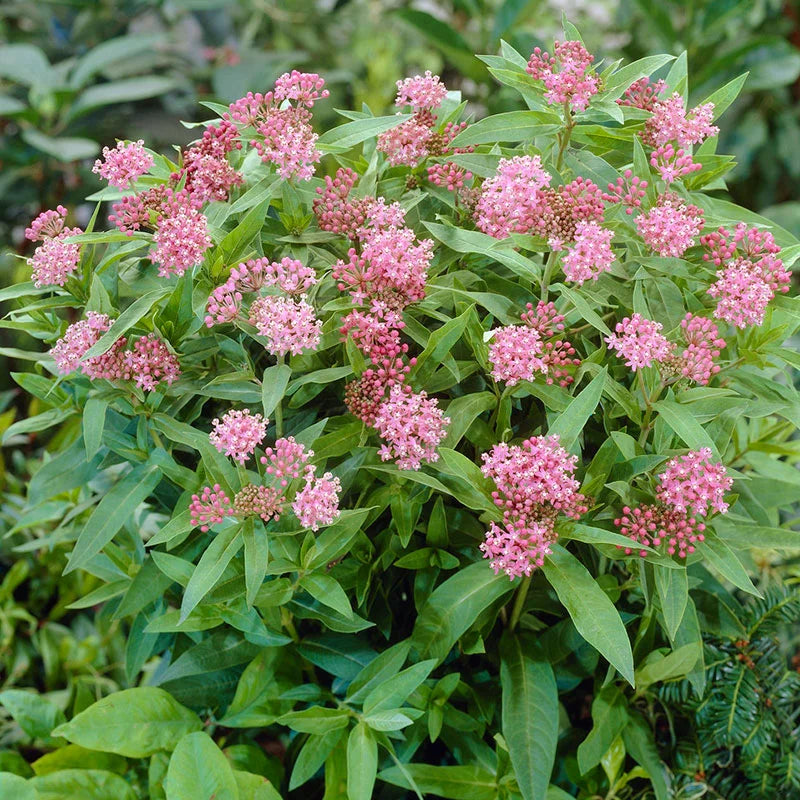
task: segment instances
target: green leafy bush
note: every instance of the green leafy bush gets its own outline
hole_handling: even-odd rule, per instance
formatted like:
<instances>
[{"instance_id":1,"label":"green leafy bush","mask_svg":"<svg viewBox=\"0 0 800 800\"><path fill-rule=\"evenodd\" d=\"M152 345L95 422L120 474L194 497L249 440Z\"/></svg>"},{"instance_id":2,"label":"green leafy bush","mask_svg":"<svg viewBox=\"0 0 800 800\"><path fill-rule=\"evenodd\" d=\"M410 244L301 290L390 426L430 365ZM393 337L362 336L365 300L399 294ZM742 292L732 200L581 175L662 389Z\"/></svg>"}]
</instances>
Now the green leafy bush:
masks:
<instances>
[{"instance_id":1,"label":"green leafy bush","mask_svg":"<svg viewBox=\"0 0 800 800\"><path fill-rule=\"evenodd\" d=\"M49 353L25 352L38 371L14 376L41 412L6 427L2 442L17 445L57 428L15 528L43 548L67 547L66 576L85 575L92 587L79 602L127 625L123 689L87 706L74 691L54 699L30 726L26 707L43 701L34 694L0 697L35 760L32 779L0 773L0 786L36 795L193 798L348 797L534 798L671 796L671 775L660 759L646 704L656 703L664 683L686 680L697 697L707 690L702 632L714 619L705 597L721 581L755 594L748 572L750 547L798 549L800 538L781 514L800 497L796 460L797 393L788 377L798 358L784 343L800 326L797 302L784 294L800 245L788 231L719 197L733 161L716 153L716 121L743 84L737 78L688 110L686 60L656 55L631 64L594 65L575 28L565 23L566 44L528 59L504 43L500 55L482 57L494 79L519 93L523 108L469 122L462 98L428 74L399 83L399 116L374 117L367 106L316 138L310 116L327 94L318 75L287 73L269 94L208 107L217 117L175 163L133 142L106 153L96 168L109 182L84 233L55 208L31 223L33 281L5 288L0 298L16 305L4 322L51 346ZM100 208L109 200L117 230L102 230Z\"/></svg>"}]
</instances>

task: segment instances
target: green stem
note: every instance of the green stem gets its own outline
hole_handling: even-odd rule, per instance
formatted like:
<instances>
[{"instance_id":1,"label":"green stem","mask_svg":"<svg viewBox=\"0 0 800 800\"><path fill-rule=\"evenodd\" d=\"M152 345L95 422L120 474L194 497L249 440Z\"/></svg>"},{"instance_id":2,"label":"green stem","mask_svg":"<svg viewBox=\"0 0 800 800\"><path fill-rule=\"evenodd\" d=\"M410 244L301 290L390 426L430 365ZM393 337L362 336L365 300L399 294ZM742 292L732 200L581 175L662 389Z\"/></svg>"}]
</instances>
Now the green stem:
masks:
<instances>
[{"instance_id":1,"label":"green stem","mask_svg":"<svg viewBox=\"0 0 800 800\"><path fill-rule=\"evenodd\" d=\"M160 436L154 428L150 426L149 431L151 436L156 446L157 447L165 451L167 450Z\"/></svg>"},{"instance_id":2,"label":"green stem","mask_svg":"<svg viewBox=\"0 0 800 800\"><path fill-rule=\"evenodd\" d=\"M294 642L299 642L299 636L293 622L291 613L285 607L281 607L281 621L283 626L287 631Z\"/></svg>"},{"instance_id":3,"label":"green stem","mask_svg":"<svg viewBox=\"0 0 800 800\"><path fill-rule=\"evenodd\" d=\"M276 404L274 411L276 434L276 439L282 438L283 428L282 399ZM277 364L281 366L284 362L284 355L277 356Z\"/></svg>"},{"instance_id":4,"label":"green stem","mask_svg":"<svg viewBox=\"0 0 800 800\"><path fill-rule=\"evenodd\" d=\"M555 268L555 264L558 257L558 251L552 250L545 265L541 286L541 300L546 302L548 295L549 287Z\"/></svg>"},{"instance_id":5,"label":"green stem","mask_svg":"<svg viewBox=\"0 0 800 800\"><path fill-rule=\"evenodd\" d=\"M559 149L556 161L556 170L560 171L565 153L570 140L572 131L575 126L570 107L569 101L564 101L564 107L565 127L559 135Z\"/></svg>"},{"instance_id":6,"label":"green stem","mask_svg":"<svg viewBox=\"0 0 800 800\"><path fill-rule=\"evenodd\" d=\"M526 598L531 584L531 576L526 576L517 590L509 622L509 630L513 632L517 625L521 616Z\"/></svg>"}]
</instances>

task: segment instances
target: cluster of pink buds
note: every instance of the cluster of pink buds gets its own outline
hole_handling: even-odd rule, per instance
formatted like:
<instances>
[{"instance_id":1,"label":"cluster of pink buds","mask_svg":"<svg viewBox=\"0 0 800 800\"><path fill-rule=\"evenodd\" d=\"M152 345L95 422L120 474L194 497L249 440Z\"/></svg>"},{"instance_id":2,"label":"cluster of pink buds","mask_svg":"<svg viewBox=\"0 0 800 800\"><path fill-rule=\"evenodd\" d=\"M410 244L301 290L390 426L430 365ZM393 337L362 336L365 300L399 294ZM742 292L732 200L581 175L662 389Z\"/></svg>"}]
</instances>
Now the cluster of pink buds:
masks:
<instances>
[{"instance_id":1,"label":"cluster of pink buds","mask_svg":"<svg viewBox=\"0 0 800 800\"><path fill-rule=\"evenodd\" d=\"M636 81L629 87L625 90L623 97L615 101L621 105L633 107L652 112L666 88L666 83L661 79L652 84L647 76Z\"/></svg>"},{"instance_id":2,"label":"cluster of pink buds","mask_svg":"<svg viewBox=\"0 0 800 800\"><path fill-rule=\"evenodd\" d=\"M496 489L492 494L495 503L503 512L503 526L492 523L481 548L496 573L503 571L512 579L521 575L530 575L534 569L542 565L551 545L557 538L555 527L556 517L560 514L576 519L587 511L587 499L578 491L579 484L574 475L577 457L568 453L559 443L559 436L530 437L520 445L496 444L490 452L483 454L482 473L496 484Z\"/></svg>"},{"instance_id":3,"label":"cluster of pink buds","mask_svg":"<svg viewBox=\"0 0 800 800\"><path fill-rule=\"evenodd\" d=\"M656 147L651 154L650 163L659 173L666 184L670 184L684 177L702 169L702 164L694 161L691 154L682 148L677 149L669 142Z\"/></svg>"},{"instance_id":4,"label":"cluster of pink buds","mask_svg":"<svg viewBox=\"0 0 800 800\"><path fill-rule=\"evenodd\" d=\"M86 318L70 325L63 336L56 343L50 352L60 373L66 375L78 370L93 380L97 379L133 381L145 391L152 391L162 382L171 385L180 375L179 363L163 341L154 334L143 336L130 344L126 337L120 337L104 354L83 359L89 350L111 326L112 322L107 315L89 311Z\"/></svg>"},{"instance_id":5,"label":"cluster of pink buds","mask_svg":"<svg viewBox=\"0 0 800 800\"><path fill-rule=\"evenodd\" d=\"M608 193L603 193L603 200L612 203L621 203L626 210L626 214L631 215L640 208L648 186L648 182L633 175L632 170L628 169L624 172L624 176L618 177L616 183L608 183Z\"/></svg>"},{"instance_id":6,"label":"cluster of pink buds","mask_svg":"<svg viewBox=\"0 0 800 800\"><path fill-rule=\"evenodd\" d=\"M591 69L594 58L580 41L570 40L562 42L555 42L553 56L536 47L530 57L526 70L534 79L541 80L545 88L545 99L551 104L558 105L569 104L572 110L583 111L588 107L591 97L597 93L600 87L600 77Z\"/></svg>"},{"instance_id":7,"label":"cluster of pink buds","mask_svg":"<svg viewBox=\"0 0 800 800\"><path fill-rule=\"evenodd\" d=\"M631 554L637 545L660 548L668 554L684 558L695 551L695 544L704 540L706 525L700 520L713 512L726 513L729 508L723 496L732 486L732 479L721 462L712 462L712 453L708 447L671 459L658 477L656 493L657 503L644 505L632 509L626 506L621 517L615 520L615 524L623 535L629 536L635 544L633 548L625 548L626 554ZM645 557L646 551L641 549L640 554Z\"/></svg>"},{"instance_id":8,"label":"cluster of pink buds","mask_svg":"<svg viewBox=\"0 0 800 800\"><path fill-rule=\"evenodd\" d=\"M171 177L174 182L184 179L186 190L195 197L203 201L214 200L224 201L228 198L230 190L235 186L241 185L243 178L228 162L227 155L234 150L241 149L238 130L230 120L222 120L218 126L211 125L206 128L200 141L191 146L184 152L182 169Z\"/></svg>"},{"instance_id":9,"label":"cluster of pink buds","mask_svg":"<svg viewBox=\"0 0 800 800\"><path fill-rule=\"evenodd\" d=\"M311 127L311 109L316 101L327 97L329 93L324 87L324 80L315 73L303 73L292 71L281 76L276 82L274 89L264 95L251 93L231 104L224 119L246 128L255 128L257 136L250 143L265 163L275 163L282 178L308 180L314 175L314 166L322 156L315 147L318 136Z\"/></svg>"},{"instance_id":10,"label":"cluster of pink buds","mask_svg":"<svg viewBox=\"0 0 800 800\"><path fill-rule=\"evenodd\" d=\"M32 270L32 275L35 286L64 286L68 278L75 273L80 261L80 245L76 243L68 243L66 238L84 233L80 228L65 228L65 220L68 210L63 206L59 205L56 210L48 210L37 216L26 230L24 235L31 241L42 241L41 245L36 248L33 255L27 262Z\"/></svg>"},{"instance_id":11,"label":"cluster of pink buds","mask_svg":"<svg viewBox=\"0 0 800 800\"><path fill-rule=\"evenodd\" d=\"M727 343L720 336L718 326L710 319L688 313L681 323L681 334L686 346L678 356L677 352L664 361L666 371L695 382L701 385L707 385L712 377L720 371L720 366L714 362L720 355Z\"/></svg>"},{"instance_id":12,"label":"cluster of pink buds","mask_svg":"<svg viewBox=\"0 0 800 800\"><path fill-rule=\"evenodd\" d=\"M717 265L716 281L707 292L718 301L714 316L740 328L761 324L768 304L777 293L788 293L791 275L779 255L780 249L770 232L759 228L748 228L745 223L739 223L733 232L721 228L701 238L701 242L707 251L703 259Z\"/></svg>"}]
</instances>

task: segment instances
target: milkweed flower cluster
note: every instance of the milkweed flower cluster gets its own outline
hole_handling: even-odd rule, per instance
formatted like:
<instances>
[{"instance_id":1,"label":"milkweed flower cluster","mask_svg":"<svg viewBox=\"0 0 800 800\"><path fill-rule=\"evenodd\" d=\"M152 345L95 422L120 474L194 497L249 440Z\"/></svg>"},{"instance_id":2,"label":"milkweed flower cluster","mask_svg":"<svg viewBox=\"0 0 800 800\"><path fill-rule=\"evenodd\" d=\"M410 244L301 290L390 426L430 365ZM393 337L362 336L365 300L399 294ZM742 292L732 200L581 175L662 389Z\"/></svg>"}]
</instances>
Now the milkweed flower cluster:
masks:
<instances>
[{"instance_id":1,"label":"milkweed flower cluster","mask_svg":"<svg viewBox=\"0 0 800 800\"><path fill-rule=\"evenodd\" d=\"M320 526L332 524L339 515L340 480L329 472L316 476L316 466L308 462L315 454L291 437L277 439L273 447L267 447L260 459L268 484L245 484L231 501L219 485L204 488L199 495L193 494L189 508L192 525L207 531L211 525L221 522L225 517L232 516L240 518L257 517L266 522L279 519L288 503L301 525L316 532ZM243 464L262 442L266 434L267 420L246 409L242 411L230 410L221 420L215 419L208 439L221 452ZM293 489L293 482L301 480L304 484Z\"/></svg>"},{"instance_id":2,"label":"milkweed flower cluster","mask_svg":"<svg viewBox=\"0 0 800 800\"><path fill-rule=\"evenodd\" d=\"M740 328L762 324L767 306L776 294L788 292L792 275L778 256L780 249L769 231L749 227L741 222L732 233L723 227L701 238L701 242L707 251L703 258L719 267L716 275L717 281L708 289L708 293L718 301L714 314L716 317Z\"/></svg>"},{"instance_id":3,"label":"milkweed flower cluster","mask_svg":"<svg viewBox=\"0 0 800 800\"><path fill-rule=\"evenodd\" d=\"M636 544L661 549L668 554L684 558L696 550L695 543L704 541L706 526L701 520L713 512L724 514L729 510L724 498L725 492L729 491L733 482L722 462L712 462L712 452L708 447L671 459L658 477L656 492L657 503L644 505L632 509L626 506L621 517L615 520L615 525ZM626 548L626 554L632 553L634 548ZM647 550L639 550L643 557Z\"/></svg>"},{"instance_id":4,"label":"milkweed flower cluster","mask_svg":"<svg viewBox=\"0 0 800 800\"><path fill-rule=\"evenodd\" d=\"M133 381L145 391L152 391L162 382L170 385L181 375L177 358L170 352L165 343L154 334L143 336L130 344L125 336L117 339L105 353L85 359L86 354L110 328L113 321L106 314L88 312L86 319L72 323L50 351L59 372L64 375L79 371L93 380L99 379Z\"/></svg>"},{"instance_id":5,"label":"milkweed flower cluster","mask_svg":"<svg viewBox=\"0 0 800 800\"><path fill-rule=\"evenodd\" d=\"M236 410L230 410L221 419L215 418L212 423L213 430L209 437L211 444L220 452L241 463L245 463L249 457L261 443L266 435L266 429L268 421L259 414L251 415L249 408L242 411Z\"/></svg>"},{"instance_id":6,"label":"milkweed flower cluster","mask_svg":"<svg viewBox=\"0 0 800 800\"><path fill-rule=\"evenodd\" d=\"M70 228L64 227L67 210L64 206L59 205L56 210L48 210L37 216L26 230L24 235L31 241L42 241L27 263L32 270L32 278L36 287L49 286L64 286L69 278L77 270L80 260L80 244L67 242L67 238L84 233L79 227Z\"/></svg>"},{"instance_id":7,"label":"milkweed flower cluster","mask_svg":"<svg viewBox=\"0 0 800 800\"><path fill-rule=\"evenodd\" d=\"M643 317L636 313L629 317L625 318L615 326L615 332L605 339L611 349L615 350L625 361L632 371L650 366L655 362L663 361L671 354L672 346L661 332L663 326L659 323Z\"/></svg>"},{"instance_id":8,"label":"milkweed flower cluster","mask_svg":"<svg viewBox=\"0 0 800 800\"><path fill-rule=\"evenodd\" d=\"M588 280L596 280L604 272L609 271L615 257L610 245L614 235L613 231L602 227L595 221L582 221L577 223L574 243L562 260L564 273L567 280L576 283L580 286Z\"/></svg>"},{"instance_id":9,"label":"milkweed flower cluster","mask_svg":"<svg viewBox=\"0 0 800 800\"><path fill-rule=\"evenodd\" d=\"M701 385L707 385L713 375L720 371L720 366L715 361L726 346L726 341L720 337L719 328L712 320L689 313L681 322L681 333L686 346L679 355L674 355L668 363L680 377L687 378Z\"/></svg>"},{"instance_id":10,"label":"milkweed flower cluster","mask_svg":"<svg viewBox=\"0 0 800 800\"><path fill-rule=\"evenodd\" d=\"M598 92L600 85L599 76L590 69L594 58L581 42L573 40L555 43L553 56L536 47L530 57L526 70L532 77L543 82L545 89L545 98L551 104L559 105L568 103L573 110L582 111L588 107L591 97Z\"/></svg>"},{"instance_id":11,"label":"milkweed flower cluster","mask_svg":"<svg viewBox=\"0 0 800 800\"><path fill-rule=\"evenodd\" d=\"M256 328L259 335L264 336L267 340L266 349L275 355L281 357L288 353L298 355L305 350L314 350L319 346L322 322L318 319L312 306L303 299L298 299L282 296L267 295L256 299L251 304L249 314L249 322Z\"/></svg>"},{"instance_id":12,"label":"milkweed flower cluster","mask_svg":"<svg viewBox=\"0 0 800 800\"><path fill-rule=\"evenodd\" d=\"M180 276L202 262L205 251L213 244L208 232L206 217L196 209L186 208L171 216L162 217L154 236L155 247L149 254L150 260L159 265L158 273L160 277Z\"/></svg>"},{"instance_id":13,"label":"milkweed flower cluster","mask_svg":"<svg viewBox=\"0 0 800 800\"><path fill-rule=\"evenodd\" d=\"M659 196L656 205L636 218L636 226L639 234L650 248L661 257L681 257L694 243L695 238L699 235L704 226L703 210L696 206L686 203L674 193L666 193Z\"/></svg>"},{"instance_id":14,"label":"milkweed flower cluster","mask_svg":"<svg viewBox=\"0 0 800 800\"><path fill-rule=\"evenodd\" d=\"M560 445L558 435L530 437L519 445L498 444L482 455L484 476L492 480L497 488L492 493L493 501L503 512L503 525L492 523L480 548L496 573L503 571L512 579L521 575L530 575L534 569L542 565L552 543L556 540L555 521L559 514L576 519L587 511L586 498L578 491L580 483L573 477L578 456L571 455Z\"/></svg>"},{"instance_id":15,"label":"milkweed flower cluster","mask_svg":"<svg viewBox=\"0 0 800 800\"><path fill-rule=\"evenodd\" d=\"M95 161L92 171L105 179L111 185L120 189L127 189L140 177L149 171L154 162L152 155L145 150L143 139L139 141L126 143L122 141L118 142L115 148L104 147L102 152L103 158Z\"/></svg>"}]
</instances>

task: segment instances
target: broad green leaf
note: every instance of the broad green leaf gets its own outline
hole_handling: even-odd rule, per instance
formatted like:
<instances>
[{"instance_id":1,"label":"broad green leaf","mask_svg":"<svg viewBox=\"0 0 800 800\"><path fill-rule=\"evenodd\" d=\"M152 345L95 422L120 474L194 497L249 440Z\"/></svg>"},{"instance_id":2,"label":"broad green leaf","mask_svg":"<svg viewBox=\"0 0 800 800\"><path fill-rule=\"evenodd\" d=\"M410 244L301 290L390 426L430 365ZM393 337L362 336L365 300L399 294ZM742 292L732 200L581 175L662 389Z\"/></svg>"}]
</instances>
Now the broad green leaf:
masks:
<instances>
[{"instance_id":1,"label":"broad green leaf","mask_svg":"<svg viewBox=\"0 0 800 800\"><path fill-rule=\"evenodd\" d=\"M280 402L284 395L291 375L291 368L285 364L279 364L266 368L263 374L262 383L262 401L263 413L265 418L269 417Z\"/></svg>"},{"instance_id":2,"label":"broad green leaf","mask_svg":"<svg viewBox=\"0 0 800 800\"><path fill-rule=\"evenodd\" d=\"M410 119L410 115L397 114L383 117L372 117L352 121L331 129L322 134L317 141L317 145L322 152L343 152L366 140L376 136Z\"/></svg>"},{"instance_id":3,"label":"broad green leaf","mask_svg":"<svg viewBox=\"0 0 800 800\"><path fill-rule=\"evenodd\" d=\"M99 397L90 397L86 402L83 409L83 433L87 459L91 460L97 452L101 444L104 430L108 401Z\"/></svg>"},{"instance_id":4,"label":"broad green leaf","mask_svg":"<svg viewBox=\"0 0 800 800\"><path fill-rule=\"evenodd\" d=\"M544 133L550 133L558 130L559 124L553 124L553 115L546 113L540 113L533 111L512 111L493 115L482 119L470 125L456 136L451 144L455 147L484 144L485 143L526 141Z\"/></svg>"},{"instance_id":5,"label":"broad green leaf","mask_svg":"<svg viewBox=\"0 0 800 800\"><path fill-rule=\"evenodd\" d=\"M682 620L688 602L688 577L685 569L674 570L661 567L656 565L654 568L656 585L660 600L668 637L674 637Z\"/></svg>"},{"instance_id":6,"label":"broad green leaf","mask_svg":"<svg viewBox=\"0 0 800 800\"><path fill-rule=\"evenodd\" d=\"M295 761L288 788L292 790L310 780L323 764L331 752L340 742L344 734L344 729L340 728L322 735L310 735L303 746Z\"/></svg>"},{"instance_id":7,"label":"broad green leaf","mask_svg":"<svg viewBox=\"0 0 800 800\"><path fill-rule=\"evenodd\" d=\"M372 714L377 711L396 708L402 705L429 675L436 665L436 659L430 659L414 665L388 678L382 683L374 687L365 698L363 702L363 710L365 714Z\"/></svg>"},{"instance_id":8,"label":"broad green leaf","mask_svg":"<svg viewBox=\"0 0 800 800\"><path fill-rule=\"evenodd\" d=\"M654 55L647 56L622 67L612 74L607 80L605 90L602 94L602 98L608 100L614 100L620 97L629 86L637 80L643 77L648 77L660 68L674 59L672 55Z\"/></svg>"},{"instance_id":9,"label":"broad green leaf","mask_svg":"<svg viewBox=\"0 0 800 800\"><path fill-rule=\"evenodd\" d=\"M669 786L669 774L658 753L650 726L638 713L632 713L630 719L623 732L623 740L627 751L649 774L657 800L668 800L672 796Z\"/></svg>"},{"instance_id":10,"label":"broad green leaf","mask_svg":"<svg viewBox=\"0 0 800 800\"><path fill-rule=\"evenodd\" d=\"M52 137L32 128L24 129L21 135L26 143L59 161L66 163L91 158L97 155L101 149L99 143L91 139L80 137Z\"/></svg>"},{"instance_id":11,"label":"broad green leaf","mask_svg":"<svg viewBox=\"0 0 800 800\"><path fill-rule=\"evenodd\" d=\"M27 86L46 89L52 87L57 82L58 78L56 71L52 68L43 50L31 44L19 43L0 45L0 76L14 82Z\"/></svg>"},{"instance_id":12,"label":"broad green leaf","mask_svg":"<svg viewBox=\"0 0 800 800\"><path fill-rule=\"evenodd\" d=\"M352 618L353 612L349 601L340 584L332 576L319 573L310 573L300 578L300 585L320 602L344 615L345 617Z\"/></svg>"},{"instance_id":13,"label":"broad green leaf","mask_svg":"<svg viewBox=\"0 0 800 800\"><path fill-rule=\"evenodd\" d=\"M0 772L0 797L14 798L14 800L39 800L39 796L35 788L25 779L15 774L8 772Z\"/></svg>"},{"instance_id":14,"label":"broad green leaf","mask_svg":"<svg viewBox=\"0 0 800 800\"><path fill-rule=\"evenodd\" d=\"M554 763L558 736L558 692L552 667L548 662L532 655L532 643L512 634L506 634L501 641L501 655L500 676L502 691L502 732L507 744L517 782L524 800L544 800Z\"/></svg>"},{"instance_id":15,"label":"broad green leaf","mask_svg":"<svg viewBox=\"0 0 800 800\"><path fill-rule=\"evenodd\" d=\"M633 687L634 683L633 658L627 632L617 611L609 598L581 562L560 545L554 545L542 568L548 580L568 612L580 635L608 660Z\"/></svg>"},{"instance_id":16,"label":"broad green leaf","mask_svg":"<svg viewBox=\"0 0 800 800\"><path fill-rule=\"evenodd\" d=\"M412 788L409 777L413 780L420 791L451 800L497 800L498 796L497 781L493 773L479 765L461 766L436 766L425 764L406 764L402 767L392 767L381 772L378 777L385 782L408 789Z\"/></svg>"},{"instance_id":17,"label":"broad green leaf","mask_svg":"<svg viewBox=\"0 0 800 800\"><path fill-rule=\"evenodd\" d=\"M161 479L161 474L153 464L144 464L134 468L104 496L80 533L66 565L65 574L86 566L93 557L100 553L132 516L137 507L148 498Z\"/></svg>"},{"instance_id":18,"label":"broad green leaf","mask_svg":"<svg viewBox=\"0 0 800 800\"><path fill-rule=\"evenodd\" d=\"M70 74L69 82L72 87L79 88L86 84L91 77L115 64L142 54L150 53L167 39L164 34L156 34L146 35L138 33L108 39L93 47L80 58Z\"/></svg>"},{"instance_id":19,"label":"broad green leaf","mask_svg":"<svg viewBox=\"0 0 800 800\"><path fill-rule=\"evenodd\" d=\"M269 545L266 530L262 525L251 518L245 521L242 526L242 534L244 549L244 560L246 595L246 601L248 608L253 605L257 594L265 578L268 566Z\"/></svg>"},{"instance_id":20,"label":"broad green leaf","mask_svg":"<svg viewBox=\"0 0 800 800\"><path fill-rule=\"evenodd\" d=\"M87 748L134 758L146 757L161 750L173 750L184 735L202 729L202 723L194 713L180 704L167 692L155 687L138 687L117 692L101 699L58 728L53 732L69 741Z\"/></svg>"},{"instance_id":21,"label":"broad green leaf","mask_svg":"<svg viewBox=\"0 0 800 800\"><path fill-rule=\"evenodd\" d=\"M353 728L349 735L347 745L347 786L348 800L371 800L377 772L378 762L377 742L372 732L366 723L361 721Z\"/></svg>"},{"instance_id":22,"label":"broad green leaf","mask_svg":"<svg viewBox=\"0 0 800 800\"><path fill-rule=\"evenodd\" d=\"M150 75L98 84L89 87L80 94L67 116L70 121L91 110L103 106L145 99L162 95L176 88L176 83L174 79L160 76Z\"/></svg>"},{"instance_id":23,"label":"broad green leaf","mask_svg":"<svg viewBox=\"0 0 800 800\"><path fill-rule=\"evenodd\" d=\"M299 732L318 734L324 734L347 726L349 721L348 712L342 708L334 709L317 706L300 711L289 712L280 717L278 721L282 724L286 725Z\"/></svg>"},{"instance_id":24,"label":"broad green leaf","mask_svg":"<svg viewBox=\"0 0 800 800\"><path fill-rule=\"evenodd\" d=\"M411 644L421 658L434 658L439 661L443 660L461 635L467 631L482 612L498 599L509 593L514 586L505 575L496 576L485 562L478 562L468 566L449 578L434 591L418 615L411 637Z\"/></svg>"},{"instance_id":25,"label":"broad green leaf","mask_svg":"<svg viewBox=\"0 0 800 800\"><path fill-rule=\"evenodd\" d=\"M28 785L34 789L36 800L65 800L65 798L85 800L135 800L135 795L129 783L123 778L111 772L97 769L65 769L51 774L30 778Z\"/></svg>"},{"instance_id":26,"label":"broad green leaf","mask_svg":"<svg viewBox=\"0 0 800 800\"><path fill-rule=\"evenodd\" d=\"M650 653L642 664L636 671L636 681L637 689L641 691L654 683L683 677L687 675L697 662L697 650L694 644L686 644L666 654L662 654L656 651Z\"/></svg>"},{"instance_id":27,"label":"broad green leaf","mask_svg":"<svg viewBox=\"0 0 800 800\"><path fill-rule=\"evenodd\" d=\"M0 693L0 703L28 736L34 739L43 739L49 737L54 728L66 721L63 712L52 702L45 697L35 692L18 689L7 689Z\"/></svg>"},{"instance_id":28,"label":"broad green leaf","mask_svg":"<svg viewBox=\"0 0 800 800\"><path fill-rule=\"evenodd\" d=\"M346 696L348 703L362 703L372 690L399 672L407 657L410 649L410 643L407 639L394 645L379 655L360 671L350 684L347 690Z\"/></svg>"},{"instance_id":29,"label":"broad green leaf","mask_svg":"<svg viewBox=\"0 0 800 800\"><path fill-rule=\"evenodd\" d=\"M690 407L681 405L672 401L663 400L652 404L658 413L687 446L695 451L706 447L710 448L715 458L719 458L714 441L695 418Z\"/></svg>"},{"instance_id":30,"label":"broad green leaf","mask_svg":"<svg viewBox=\"0 0 800 800\"><path fill-rule=\"evenodd\" d=\"M237 785L230 763L208 734L204 732L187 733L179 742L170 759L165 786L167 800L228 800L240 800Z\"/></svg>"},{"instance_id":31,"label":"broad green leaf","mask_svg":"<svg viewBox=\"0 0 800 800\"><path fill-rule=\"evenodd\" d=\"M588 420L594 412L602 396L607 376L607 371L605 367L572 401L568 407L555 419L548 431L548 435L559 435L561 446L568 450L574 445Z\"/></svg>"},{"instance_id":32,"label":"broad green leaf","mask_svg":"<svg viewBox=\"0 0 800 800\"><path fill-rule=\"evenodd\" d=\"M592 729L586 738L579 746L577 751L578 765L583 775L599 763L617 737L622 732L628 721L627 704L623 695L617 687L612 685L604 688L596 695L592 703L592 715L593 725Z\"/></svg>"},{"instance_id":33,"label":"broad green leaf","mask_svg":"<svg viewBox=\"0 0 800 800\"><path fill-rule=\"evenodd\" d=\"M707 536L703 542L698 543L697 548L706 562L726 579L742 590L757 597L762 596L753 584L746 570L730 547L720 538Z\"/></svg>"}]
</instances>

